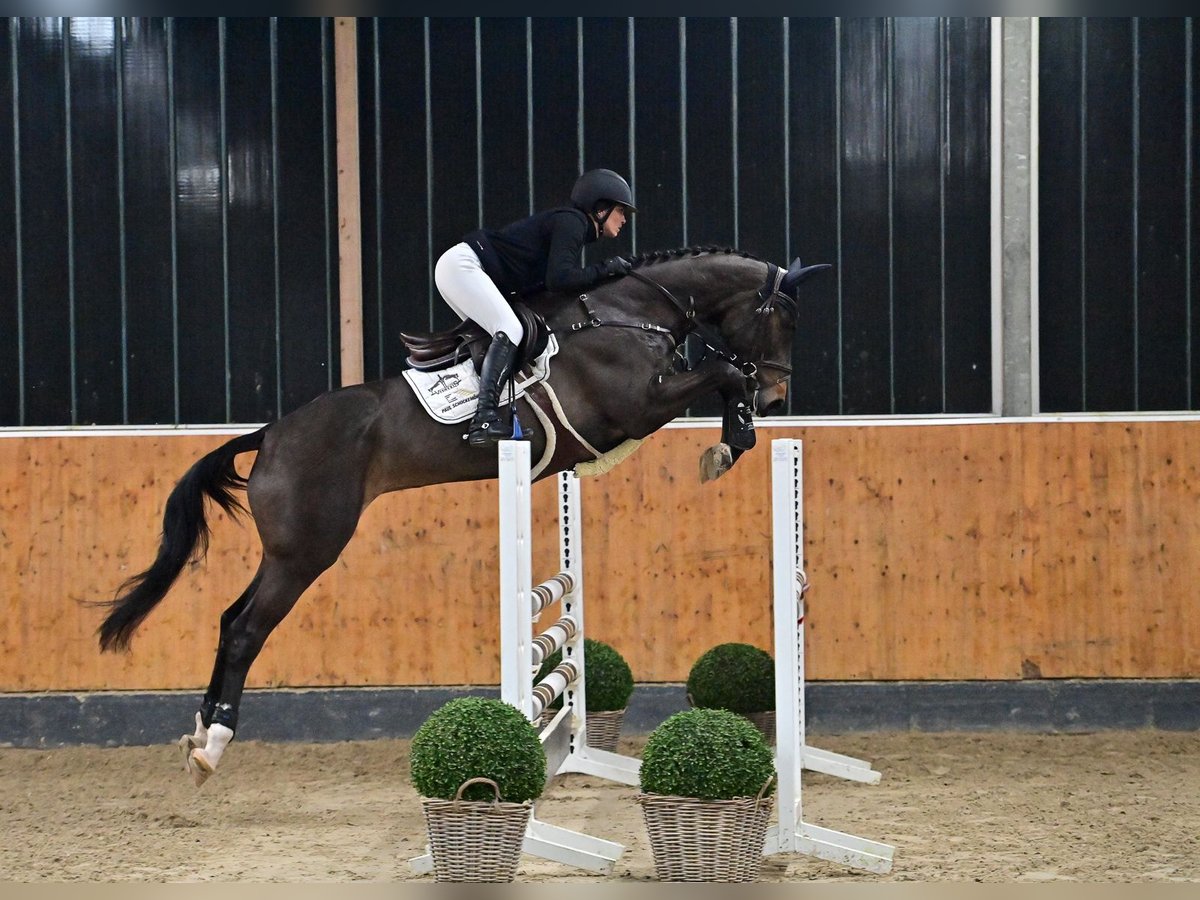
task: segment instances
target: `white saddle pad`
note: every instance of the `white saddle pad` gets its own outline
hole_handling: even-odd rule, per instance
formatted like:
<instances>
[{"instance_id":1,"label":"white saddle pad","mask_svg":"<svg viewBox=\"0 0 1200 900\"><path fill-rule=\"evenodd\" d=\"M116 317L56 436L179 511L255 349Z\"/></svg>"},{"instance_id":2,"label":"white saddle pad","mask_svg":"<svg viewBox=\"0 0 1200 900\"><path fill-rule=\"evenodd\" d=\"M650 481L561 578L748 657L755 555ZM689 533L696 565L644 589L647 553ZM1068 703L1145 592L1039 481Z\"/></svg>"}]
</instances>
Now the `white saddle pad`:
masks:
<instances>
[{"instance_id":1,"label":"white saddle pad","mask_svg":"<svg viewBox=\"0 0 1200 900\"><path fill-rule=\"evenodd\" d=\"M408 369L402 373L424 408L436 421L446 424L454 424L471 419L477 407L480 379L471 360L468 359L450 368L430 372ZM520 398L528 387L548 378L550 360L559 350L556 335L550 334L546 348L531 367L527 366L517 373L514 383L515 397ZM501 402L507 404L508 390L507 386L501 390Z\"/></svg>"}]
</instances>

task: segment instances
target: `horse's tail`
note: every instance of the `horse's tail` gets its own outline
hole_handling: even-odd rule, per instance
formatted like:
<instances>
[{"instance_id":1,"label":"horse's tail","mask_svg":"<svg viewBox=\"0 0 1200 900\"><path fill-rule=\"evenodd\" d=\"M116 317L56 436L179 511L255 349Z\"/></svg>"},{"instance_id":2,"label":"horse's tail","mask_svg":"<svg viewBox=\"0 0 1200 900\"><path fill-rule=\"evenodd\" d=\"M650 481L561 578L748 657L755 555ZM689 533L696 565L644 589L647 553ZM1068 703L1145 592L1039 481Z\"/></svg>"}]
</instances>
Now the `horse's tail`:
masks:
<instances>
[{"instance_id":1,"label":"horse's tail","mask_svg":"<svg viewBox=\"0 0 1200 900\"><path fill-rule=\"evenodd\" d=\"M261 448L268 425L253 433L236 437L196 461L173 489L166 502L161 540L156 559L147 570L128 579L118 588L114 600L100 603L111 610L98 629L100 651L127 649L134 631L168 592L189 559L200 561L207 551L211 531L205 517L204 499L206 495L232 516L247 511L233 490L244 488L247 480L237 473L233 463L236 455Z\"/></svg>"}]
</instances>

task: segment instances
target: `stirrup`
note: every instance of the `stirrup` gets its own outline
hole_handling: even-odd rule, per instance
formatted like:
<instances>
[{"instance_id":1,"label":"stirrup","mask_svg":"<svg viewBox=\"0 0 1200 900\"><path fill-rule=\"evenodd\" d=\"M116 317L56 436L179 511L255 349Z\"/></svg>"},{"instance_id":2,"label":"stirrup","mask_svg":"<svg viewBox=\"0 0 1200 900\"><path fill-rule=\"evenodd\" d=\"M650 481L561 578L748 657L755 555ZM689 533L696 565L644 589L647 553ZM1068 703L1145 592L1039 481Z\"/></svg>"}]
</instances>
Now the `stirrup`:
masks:
<instances>
[{"instance_id":1,"label":"stirrup","mask_svg":"<svg viewBox=\"0 0 1200 900\"><path fill-rule=\"evenodd\" d=\"M473 424L464 438L471 447L489 447L503 440L512 440L515 432L510 428L506 430L504 426L503 417L498 415L495 419L483 422L478 425Z\"/></svg>"}]
</instances>

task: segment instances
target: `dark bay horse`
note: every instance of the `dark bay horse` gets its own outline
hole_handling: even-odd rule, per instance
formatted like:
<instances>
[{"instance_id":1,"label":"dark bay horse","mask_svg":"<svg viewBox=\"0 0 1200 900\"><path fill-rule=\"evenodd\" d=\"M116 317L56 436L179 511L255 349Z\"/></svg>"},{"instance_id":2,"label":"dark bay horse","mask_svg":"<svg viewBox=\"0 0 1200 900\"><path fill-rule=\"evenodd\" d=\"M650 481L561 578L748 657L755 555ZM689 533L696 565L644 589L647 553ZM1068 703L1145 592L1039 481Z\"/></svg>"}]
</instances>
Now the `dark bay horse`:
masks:
<instances>
[{"instance_id":1,"label":"dark bay horse","mask_svg":"<svg viewBox=\"0 0 1200 900\"><path fill-rule=\"evenodd\" d=\"M126 649L136 628L164 597L188 561L204 556L209 534L204 505L207 496L231 514L243 510L235 491L244 487L263 547L260 565L247 588L222 615L214 669L197 716L195 733L180 739L187 765L198 786L213 772L236 727L238 707L248 672L268 637L314 580L335 562L353 534L363 509L382 493L427 485L497 477L497 453L469 447L463 437L467 424L443 425L427 415L403 376L331 391L257 431L233 438L195 462L166 499L161 543L152 566L121 585L98 632L101 650ZM527 303L544 317L561 344L548 380L561 414L556 424L530 407L528 395L517 403L535 461L554 448L538 476L544 478L658 430L702 396L717 392L731 410L739 401L761 415L779 409L786 397L800 281L823 266L802 267L797 258L787 271L738 251L715 248L691 248L639 256L630 273L578 297L540 295ZM724 473L748 445L717 444L708 460L711 478ZM695 333L709 350L697 366L681 368L677 351L687 335ZM236 455L258 451L250 475L243 480L233 465Z\"/></svg>"}]
</instances>

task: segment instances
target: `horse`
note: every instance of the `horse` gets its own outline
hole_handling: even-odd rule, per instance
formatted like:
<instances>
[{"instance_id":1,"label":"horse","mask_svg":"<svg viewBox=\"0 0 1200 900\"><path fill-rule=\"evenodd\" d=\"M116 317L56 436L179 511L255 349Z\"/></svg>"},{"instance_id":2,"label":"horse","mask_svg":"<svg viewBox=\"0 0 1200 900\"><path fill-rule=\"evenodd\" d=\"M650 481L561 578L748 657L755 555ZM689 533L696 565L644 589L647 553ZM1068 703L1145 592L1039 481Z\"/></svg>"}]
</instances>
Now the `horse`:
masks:
<instances>
[{"instance_id":1,"label":"horse","mask_svg":"<svg viewBox=\"0 0 1200 900\"><path fill-rule=\"evenodd\" d=\"M152 565L119 586L97 633L101 652L128 650L134 631L165 596L188 561L201 561L208 548L205 497L232 515L251 514L263 547L260 563L247 588L222 614L212 676L195 718L195 732L179 739L185 765L198 787L212 774L235 732L246 676L268 637L322 572L333 565L351 538L364 509L380 494L434 484L494 478L498 473L498 454L466 445L465 425L441 424L425 411L403 375L329 391L256 431L235 437L197 460L175 485L164 504L162 539ZM739 432L731 417L748 410L767 416L784 405L788 388L800 282L826 265L803 267L797 257L787 270L733 248L695 247L637 255L626 273L574 298L541 293L525 300L560 343L544 388L554 396L553 417L529 404L533 388L514 406L542 478L614 452L655 432L701 398L715 392L726 402L722 439L702 456L702 481L722 476L753 443L752 415ZM703 342L705 355L693 366L681 351L689 334ZM241 477L234 465L235 456L257 450L249 476ZM448 336L425 336L427 347ZM235 492L245 490L249 511Z\"/></svg>"}]
</instances>

